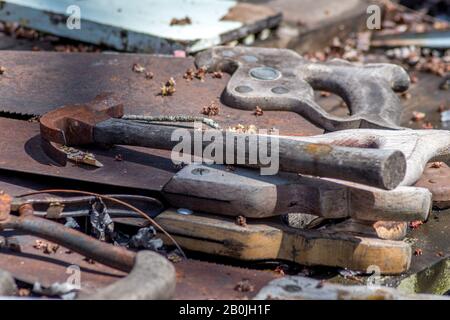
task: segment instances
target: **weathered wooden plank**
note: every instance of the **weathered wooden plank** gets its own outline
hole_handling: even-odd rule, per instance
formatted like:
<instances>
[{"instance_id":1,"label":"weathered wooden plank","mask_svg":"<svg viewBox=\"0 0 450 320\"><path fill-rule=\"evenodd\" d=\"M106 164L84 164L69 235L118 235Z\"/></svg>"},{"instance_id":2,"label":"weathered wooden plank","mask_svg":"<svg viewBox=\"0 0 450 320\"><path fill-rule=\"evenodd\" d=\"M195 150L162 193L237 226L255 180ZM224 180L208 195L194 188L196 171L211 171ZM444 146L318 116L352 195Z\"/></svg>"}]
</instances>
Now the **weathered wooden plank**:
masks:
<instances>
[{"instance_id":1,"label":"weathered wooden plank","mask_svg":"<svg viewBox=\"0 0 450 320\"><path fill-rule=\"evenodd\" d=\"M387 191L358 184L335 180L336 181L285 173L280 173L275 176L261 176L258 171L240 168L227 169L221 166L210 166L195 164L186 167L176 173L163 189L164 195L173 206L186 207L196 210L234 216L239 215L254 218L263 218L290 213L304 213L333 219L351 217L368 221L386 220L391 221L402 221L425 220L428 215L431 204L431 194L427 189L411 187L399 187L393 190Z\"/></svg>"},{"instance_id":2,"label":"weathered wooden plank","mask_svg":"<svg viewBox=\"0 0 450 320\"><path fill-rule=\"evenodd\" d=\"M378 265L382 274L399 274L409 269L411 257L411 247L405 242L355 236L349 234L314 230L304 231L283 226L278 222L267 220L247 221L247 226L239 226L233 219L217 216L196 214L188 215L182 215L170 209L157 216L157 222L173 236L180 245L186 249L244 260L270 260L277 259L286 260L306 265L321 265L347 268L366 272L369 266Z\"/></svg>"}]
</instances>

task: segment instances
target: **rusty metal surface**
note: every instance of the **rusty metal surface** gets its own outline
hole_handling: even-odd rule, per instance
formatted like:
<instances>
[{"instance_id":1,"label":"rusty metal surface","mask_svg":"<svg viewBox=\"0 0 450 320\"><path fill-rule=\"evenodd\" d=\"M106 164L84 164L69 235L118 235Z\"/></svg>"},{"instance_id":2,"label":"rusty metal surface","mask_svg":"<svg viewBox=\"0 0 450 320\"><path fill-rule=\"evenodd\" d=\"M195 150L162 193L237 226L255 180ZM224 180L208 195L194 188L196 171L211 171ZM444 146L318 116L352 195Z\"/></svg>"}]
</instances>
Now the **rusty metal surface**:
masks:
<instances>
[{"instance_id":1,"label":"rusty metal surface","mask_svg":"<svg viewBox=\"0 0 450 320\"><path fill-rule=\"evenodd\" d=\"M105 185L127 187L145 190L160 191L163 186L173 175L177 171L170 159L170 152L144 148L116 146L109 150L99 148L91 150L99 161L105 165L101 168L94 168L87 166L69 165L65 167L61 167L52 162L43 151L40 144L39 125L35 123L29 123L24 121L0 118L0 127L6 132L14 132L14 143L5 135L0 136L0 165L2 169L35 174L46 175L58 178L63 175L65 179L97 183ZM120 154L124 161L118 161L114 158Z\"/></svg>"},{"instance_id":2,"label":"rusty metal surface","mask_svg":"<svg viewBox=\"0 0 450 320\"><path fill-rule=\"evenodd\" d=\"M99 263L93 263L84 257L61 246L56 253L50 254L46 254L41 250L35 248L37 237L21 234L13 231L7 232L3 231L1 235L8 238L8 241L15 243L20 247L20 252L6 248L0 249L0 268L9 272L17 279L27 283L39 282L44 286L49 286L53 283L66 281L70 275L67 271L69 266L76 266L80 267L81 273L81 283L82 289L88 292L100 287L106 286L118 280L118 278L127 274Z\"/></svg>"},{"instance_id":3,"label":"rusty metal surface","mask_svg":"<svg viewBox=\"0 0 450 320\"><path fill-rule=\"evenodd\" d=\"M436 207L441 208L446 208L450 207L450 167L442 162L428 163L421 178L414 186L426 188L430 190L433 196L433 203Z\"/></svg>"},{"instance_id":4,"label":"rusty metal surface","mask_svg":"<svg viewBox=\"0 0 450 320\"><path fill-rule=\"evenodd\" d=\"M177 272L177 286L175 295L175 299L184 300L195 300L218 299L224 300L233 299L245 299L254 297L260 289L273 279L280 277L280 274L273 271L255 270L217 264L200 261L190 260L185 260L175 265ZM237 287L240 281L247 281L253 288L249 291L239 291Z\"/></svg>"},{"instance_id":5,"label":"rusty metal surface","mask_svg":"<svg viewBox=\"0 0 450 320\"><path fill-rule=\"evenodd\" d=\"M83 292L90 293L113 283L127 274L96 262L90 262L82 256L63 247L59 248L57 252L49 255L33 247L39 238L27 235L9 234L2 233L2 236L8 236L10 240L19 244L21 252L16 252L9 249L0 249L0 269L8 271L17 279L30 284L38 281L45 287L57 282L66 282L71 274L67 271L69 266L79 266L81 271L81 285ZM216 264L195 260L184 260L174 264L177 272L177 284L175 298L184 300L195 299L237 299L252 298L267 282L281 276L273 271L265 271L246 269ZM250 292L242 292L235 289L239 282L247 279L254 289Z\"/></svg>"},{"instance_id":6,"label":"rusty metal surface","mask_svg":"<svg viewBox=\"0 0 450 320\"><path fill-rule=\"evenodd\" d=\"M25 233L35 235L64 246L71 250L81 253L87 257L123 271L129 272L132 268L134 263L135 254L123 248L97 240L84 234L77 230L66 227L61 224L46 219L33 216L33 210L31 205L24 205L19 209L20 215L19 217L12 215L3 222L0 222L0 230L18 230Z\"/></svg>"},{"instance_id":7,"label":"rusty metal surface","mask_svg":"<svg viewBox=\"0 0 450 320\"><path fill-rule=\"evenodd\" d=\"M220 106L219 116L211 117L224 128L235 126L239 124L248 125L252 124L259 128L278 128L282 134L301 135L321 134L323 130L316 127L295 113L268 111L257 118L252 110L246 111L230 108L220 103L219 98L229 79L226 73L220 80L208 74L203 82L197 79L189 81L182 77L188 68L195 68L193 59L145 55L119 54L29 52L1 51L0 64L7 70L0 78L0 110L14 114L41 115L60 106L87 102L104 92L114 92L124 105L126 114L166 115L184 115L201 116L202 108L214 102ZM176 91L173 96L165 97L159 95L162 86L172 76L176 82ZM154 74L153 80L146 79L145 73L133 72L132 67L136 62Z\"/></svg>"}]
</instances>

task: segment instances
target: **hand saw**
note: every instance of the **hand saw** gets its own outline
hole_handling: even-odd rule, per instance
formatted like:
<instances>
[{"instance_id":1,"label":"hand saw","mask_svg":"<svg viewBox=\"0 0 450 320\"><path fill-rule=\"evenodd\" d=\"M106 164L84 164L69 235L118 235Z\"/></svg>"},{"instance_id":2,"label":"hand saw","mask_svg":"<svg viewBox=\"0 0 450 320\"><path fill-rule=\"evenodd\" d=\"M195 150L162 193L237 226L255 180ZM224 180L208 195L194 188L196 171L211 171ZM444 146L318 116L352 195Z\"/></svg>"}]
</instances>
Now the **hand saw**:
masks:
<instances>
[{"instance_id":1,"label":"hand saw","mask_svg":"<svg viewBox=\"0 0 450 320\"><path fill-rule=\"evenodd\" d=\"M217 47L196 56L196 64L200 68L197 72L192 59L142 55L33 53L3 52L0 63L6 70L1 79L2 83L0 90L3 111L18 114L41 115L59 106L87 102L102 92L113 92L119 94L127 114L173 115L198 115L204 106L213 102L220 105L220 111L215 120L223 127L245 124L252 124L265 128L278 127L282 133L291 134L320 133L320 129L305 121L302 117L329 131L363 127L398 129L402 107L394 92L407 90L410 79L401 67L390 64L376 64L361 66L340 61L332 61L328 63L311 63L290 50L234 47ZM314 101L313 89L335 92L345 100L349 108L350 117L338 117L330 114ZM167 98L160 95L161 85L172 77L176 84L176 94ZM267 112L267 116L255 118L252 111L258 106L265 110L294 111L302 116L293 116L283 112ZM205 67L210 71L218 71L220 76L205 74ZM141 65L140 72L135 72L134 65ZM153 76L150 81L145 75L149 71ZM232 73L231 77L220 71ZM82 65L83 72L79 72Z\"/></svg>"}]
</instances>

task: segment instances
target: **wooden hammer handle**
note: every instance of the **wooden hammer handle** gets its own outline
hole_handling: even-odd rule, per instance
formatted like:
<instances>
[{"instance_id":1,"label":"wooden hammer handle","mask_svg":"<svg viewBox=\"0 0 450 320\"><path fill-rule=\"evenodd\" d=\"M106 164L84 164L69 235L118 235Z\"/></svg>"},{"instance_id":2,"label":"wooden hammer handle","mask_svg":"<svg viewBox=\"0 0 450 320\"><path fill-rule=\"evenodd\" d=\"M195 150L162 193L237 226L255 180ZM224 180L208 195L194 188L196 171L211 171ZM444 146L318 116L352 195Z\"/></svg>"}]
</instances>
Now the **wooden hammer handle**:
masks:
<instances>
[{"instance_id":1,"label":"wooden hammer handle","mask_svg":"<svg viewBox=\"0 0 450 320\"><path fill-rule=\"evenodd\" d=\"M242 155L245 161L242 165L261 167L268 165L260 162L259 156L256 164L251 164L252 155L249 151L261 142L267 142L267 150L271 150L271 147L278 145L279 154L272 154L272 161L279 160L279 170L284 171L340 179L364 184L384 189L394 189L402 180L406 171L406 161L402 152L394 150L387 150L345 147L297 141L276 136L266 136L230 133L215 131L222 136L223 159L230 164L241 164L236 162L238 153ZM158 149L172 150L181 140L172 141L172 135L178 127L159 125L151 125L118 119L109 119L97 124L94 128L94 141L98 143L140 146ZM194 151L194 141L199 134L193 130L184 129L191 138L191 155ZM238 144L239 137L245 141L245 150L242 154L243 146ZM210 141L202 142L202 153L210 143Z\"/></svg>"}]
</instances>

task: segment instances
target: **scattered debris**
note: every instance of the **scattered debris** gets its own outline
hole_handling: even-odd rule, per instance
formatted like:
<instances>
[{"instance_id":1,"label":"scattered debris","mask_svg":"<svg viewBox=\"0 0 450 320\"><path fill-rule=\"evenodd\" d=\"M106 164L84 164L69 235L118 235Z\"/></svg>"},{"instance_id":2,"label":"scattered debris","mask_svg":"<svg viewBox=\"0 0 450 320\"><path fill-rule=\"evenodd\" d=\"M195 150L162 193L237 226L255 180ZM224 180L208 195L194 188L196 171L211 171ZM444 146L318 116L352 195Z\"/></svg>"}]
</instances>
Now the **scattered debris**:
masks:
<instances>
[{"instance_id":1,"label":"scattered debris","mask_svg":"<svg viewBox=\"0 0 450 320\"><path fill-rule=\"evenodd\" d=\"M280 265L276 267L274 271L276 273L280 275L281 276L285 276L285 271L283 265Z\"/></svg>"},{"instance_id":2,"label":"scattered debris","mask_svg":"<svg viewBox=\"0 0 450 320\"><path fill-rule=\"evenodd\" d=\"M200 79L198 80L204 81L205 76L207 72L207 67L203 66L199 68L198 68L194 74L195 78Z\"/></svg>"},{"instance_id":3,"label":"scattered debris","mask_svg":"<svg viewBox=\"0 0 450 320\"><path fill-rule=\"evenodd\" d=\"M87 262L89 264L95 264L95 261L93 259L86 257L82 259Z\"/></svg>"},{"instance_id":4,"label":"scattered debris","mask_svg":"<svg viewBox=\"0 0 450 320\"><path fill-rule=\"evenodd\" d=\"M438 252L435 254L439 257L444 257L444 253L441 251L439 252Z\"/></svg>"},{"instance_id":5,"label":"scattered debris","mask_svg":"<svg viewBox=\"0 0 450 320\"><path fill-rule=\"evenodd\" d=\"M212 78L219 79L221 79L223 77L223 73L220 71L216 71L212 73Z\"/></svg>"},{"instance_id":6,"label":"scattered debris","mask_svg":"<svg viewBox=\"0 0 450 320\"><path fill-rule=\"evenodd\" d=\"M413 110L412 121L417 122L423 120L426 116L426 114L422 112L414 111Z\"/></svg>"},{"instance_id":7,"label":"scattered debris","mask_svg":"<svg viewBox=\"0 0 450 320\"><path fill-rule=\"evenodd\" d=\"M240 281L239 281L237 285L236 285L234 289L239 292L253 292L255 289L253 285L252 285L248 279L244 279Z\"/></svg>"},{"instance_id":8,"label":"scattered debris","mask_svg":"<svg viewBox=\"0 0 450 320\"><path fill-rule=\"evenodd\" d=\"M220 110L219 105L213 101L207 106L203 106L202 111L201 113L208 116L214 116L218 115Z\"/></svg>"},{"instance_id":9,"label":"scattered debris","mask_svg":"<svg viewBox=\"0 0 450 320\"><path fill-rule=\"evenodd\" d=\"M153 72L146 72L145 74L145 78L148 80L152 80L154 77L154 76Z\"/></svg>"},{"instance_id":10,"label":"scattered debris","mask_svg":"<svg viewBox=\"0 0 450 320\"><path fill-rule=\"evenodd\" d=\"M134 63L132 67L132 71L137 73L141 73L145 72L146 68L141 65L137 63Z\"/></svg>"},{"instance_id":11,"label":"scattered debris","mask_svg":"<svg viewBox=\"0 0 450 320\"><path fill-rule=\"evenodd\" d=\"M175 80L171 77L161 88L160 96L169 96L173 95L176 91L175 87L176 85L176 84Z\"/></svg>"},{"instance_id":12,"label":"scattered debris","mask_svg":"<svg viewBox=\"0 0 450 320\"><path fill-rule=\"evenodd\" d=\"M55 296L63 298L65 300L70 300L75 299L77 293L80 289L79 285L75 285L67 282L61 283L54 283L49 287L43 287L39 282L34 283L32 291L37 294L46 296L55 297Z\"/></svg>"},{"instance_id":13,"label":"scattered debris","mask_svg":"<svg viewBox=\"0 0 450 320\"><path fill-rule=\"evenodd\" d=\"M262 116L264 113L262 109L258 106L256 106L254 113L255 116Z\"/></svg>"},{"instance_id":14,"label":"scattered debris","mask_svg":"<svg viewBox=\"0 0 450 320\"><path fill-rule=\"evenodd\" d=\"M419 80L416 74L410 74L410 80L412 84L416 84L418 81Z\"/></svg>"},{"instance_id":15,"label":"scattered debris","mask_svg":"<svg viewBox=\"0 0 450 320\"><path fill-rule=\"evenodd\" d=\"M421 125L421 128L424 129L433 129L434 127L430 121L427 121Z\"/></svg>"},{"instance_id":16,"label":"scattered debris","mask_svg":"<svg viewBox=\"0 0 450 320\"><path fill-rule=\"evenodd\" d=\"M170 26L181 25L179 26L187 25L191 25L192 23L192 19L187 16L185 17L180 19L174 18L172 18L170 22Z\"/></svg>"},{"instance_id":17,"label":"scattered debris","mask_svg":"<svg viewBox=\"0 0 450 320\"><path fill-rule=\"evenodd\" d=\"M430 166L432 168L440 168L442 167L444 163L443 162L435 161L437 162L432 162Z\"/></svg>"},{"instance_id":18,"label":"scattered debris","mask_svg":"<svg viewBox=\"0 0 450 320\"><path fill-rule=\"evenodd\" d=\"M187 69L183 76L183 78L189 81L193 80L194 78L194 70L192 68L188 68L190 69Z\"/></svg>"},{"instance_id":19,"label":"scattered debris","mask_svg":"<svg viewBox=\"0 0 450 320\"><path fill-rule=\"evenodd\" d=\"M36 240L34 245L33 246L35 249L40 250L44 253L47 254L54 254L58 252L59 246L60 245L56 244L42 240Z\"/></svg>"},{"instance_id":20,"label":"scattered debris","mask_svg":"<svg viewBox=\"0 0 450 320\"><path fill-rule=\"evenodd\" d=\"M80 229L80 225L77 222L73 217L67 217L64 226L72 229L76 229L78 230Z\"/></svg>"},{"instance_id":21,"label":"scattered debris","mask_svg":"<svg viewBox=\"0 0 450 320\"><path fill-rule=\"evenodd\" d=\"M68 160L75 162L77 164L85 164L97 167L103 167L103 164L96 160L94 154L85 152L82 151L72 147L62 146L61 149L64 153L66 153Z\"/></svg>"},{"instance_id":22,"label":"scattered debris","mask_svg":"<svg viewBox=\"0 0 450 320\"><path fill-rule=\"evenodd\" d=\"M71 53L92 52L96 53L101 52L101 49L95 46L89 45L79 44L77 45L66 44L62 45L55 45L53 49L57 52Z\"/></svg>"},{"instance_id":23,"label":"scattered debris","mask_svg":"<svg viewBox=\"0 0 450 320\"><path fill-rule=\"evenodd\" d=\"M91 232L94 237L101 241L104 241L114 239L114 223L111 218L108 212L107 208L102 199L98 198L91 204L91 209L89 215L90 223L92 228Z\"/></svg>"},{"instance_id":24,"label":"scattered debris","mask_svg":"<svg viewBox=\"0 0 450 320\"><path fill-rule=\"evenodd\" d=\"M33 123L39 123L40 120L40 116L35 116L31 117L29 120L28 118L28 122Z\"/></svg>"},{"instance_id":25,"label":"scattered debris","mask_svg":"<svg viewBox=\"0 0 450 320\"><path fill-rule=\"evenodd\" d=\"M420 228L418 227L424 224L424 222L423 221L417 220L418 221L413 221L409 223L409 225L411 229L415 229Z\"/></svg>"},{"instance_id":26,"label":"scattered debris","mask_svg":"<svg viewBox=\"0 0 450 320\"><path fill-rule=\"evenodd\" d=\"M243 227L247 227L247 225L246 218L243 216L238 216L236 217L236 221L235 223L239 226Z\"/></svg>"},{"instance_id":27,"label":"scattered debris","mask_svg":"<svg viewBox=\"0 0 450 320\"><path fill-rule=\"evenodd\" d=\"M347 269L341 269L340 271L339 269L339 274L346 279L354 280L355 281L360 282L364 282L359 278L358 278L362 273L358 271L355 271Z\"/></svg>"},{"instance_id":28,"label":"scattered debris","mask_svg":"<svg viewBox=\"0 0 450 320\"><path fill-rule=\"evenodd\" d=\"M400 95L403 99L408 100L411 98L411 94L409 92L405 91L406 92L402 92Z\"/></svg>"},{"instance_id":29,"label":"scattered debris","mask_svg":"<svg viewBox=\"0 0 450 320\"><path fill-rule=\"evenodd\" d=\"M419 256L423 255L423 250L419 248L418 248L414 250L414 256Z\"/></svg>"},{"instance_id":30,"label":"scattered debris","mask_svg":"<svg viewBox=\"0 0 450 320\"><path fill-rule=\"evenodd\" d=\"M183 76L183 78L189 81L192 81L194 78L204 81L207 71L207 67L201 67L196 70L195 70L191 68L187 69ZM222 72L216 72L218 71L214 72L213 73L212 77L215 78L222 78Z\"/></svg>"},{"instance_id":31,"label":"scattered debris","mask_svg":"<svg viewBox=\"0 0 450 320\"><path fill-rule=\"evenodd\" d=\"M176 251L178 250L174 250L174 251L168 254L167 259L173 263L178 263L182 261L183 259L181 255Z\"/></svg>"},{"instance_id":32,"label":"scattered debris","mask_svg":"<svg viewBox=\"0 0 450 320\"><path fill-rule=\"evenodd\" d=\"M226 171L231 172L232 172L236 171L236 167L235 167L231 165L226 165Z\"/></svg>"},{"instance_id":33,"label":"scattered debris","mask_svg":"<svg viewBox=\"0 0 450 320\"><path fill-rule=\"evenodd\" d=\"M2 66L0 66L0 75L2 75L6 72L6 68Z\"/></svg>"},{"instance_id":34,"label":"scattered debris","mask_svg":"<svg viewBox=\"0 0 450 320\"><path fill-rule=\"evenodd\" d=\"M218 123L211 119L203 117L187 116L183 115L173 116L157 116L135 115L125 115L121 118L124 120L129 120L142 122L146 123L157 122L201 122L211 127L216 129L220 129L220 125Z\"/></svg>"},{"instance_id":35,"label":"scattered debris","mask_svg":"<svg viewBox=\"0 0 450 320\"><path fill-rule=\"evenodd\" d=\"M123 157L122 154L119 154L115 155L114 160L116 161L120 161L118 162L123 161Z\"/></svg>"},{"instance_id":36,"label":"scattered debris","mask_svg":"<svg viewBox=\"0 0 450 320\"><path fill-rule=\"evenodd\" d=\"M157 251L162 248L163 244L162 240L156 237L156 232L154 228L150 226L151 227L142 228L138 230L137 234L132 237L128 245L132 248L141 249L146 249L150 250Z\"/></svg>"},{"instance_id":37,"label":"scattered debris","mask_svg":"<svg viewBox=\"0 0 450 320\"><path fill-rule=\"evenodd\" d=\"M18 292L18 296L22 297L26 297L30 296L31 292L30 289L26 288L19 288Z\"/></svg>"},{"instance_id":38,"label":"scattered debris","mask_svg":"<svg viewBox=\"0 0 450 320\"><path fill-rule=\"evenodd\" d=\"M254 125L245 125L239 124L233 127L229 127L227 130L231 132L237 133L241 133L256 134L257 132L257 127Z\"/></svg>"}]
</instances>

